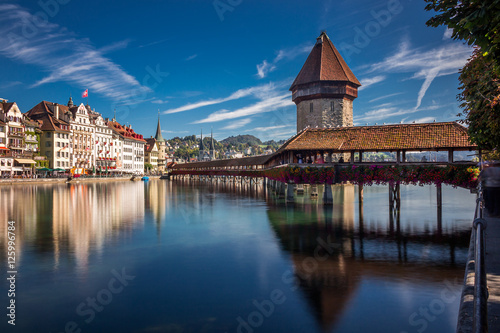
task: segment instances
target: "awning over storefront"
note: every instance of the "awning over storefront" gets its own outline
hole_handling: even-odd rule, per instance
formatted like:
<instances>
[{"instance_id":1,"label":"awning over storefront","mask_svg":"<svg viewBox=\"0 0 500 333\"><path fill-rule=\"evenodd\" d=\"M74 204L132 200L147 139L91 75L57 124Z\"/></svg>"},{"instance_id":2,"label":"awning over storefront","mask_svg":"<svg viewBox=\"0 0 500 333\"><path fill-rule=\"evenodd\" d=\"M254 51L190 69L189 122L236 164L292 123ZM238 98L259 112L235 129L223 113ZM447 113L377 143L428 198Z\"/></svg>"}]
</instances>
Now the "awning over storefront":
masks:
<instances>
[{"instance_id":1,"label":"awning over storefront","mask_svg":"<svg viewBox=\"0 0 500 333\"><path fill-rule=\"evenodd\" d=\"M30 159L15 159L15 161L21 164L36 164L36 162L34 160Z\"/></svg>"},{"instance_id":2,"label":"awning over storefront","mask_svg":"<svg viewBox=\"0 0 500 333\"><path fill-rule=\"evenodd\" d=\"M9 150L9 148L1 147L0 146L0 150Z\"/></svg>"}]
</instances>

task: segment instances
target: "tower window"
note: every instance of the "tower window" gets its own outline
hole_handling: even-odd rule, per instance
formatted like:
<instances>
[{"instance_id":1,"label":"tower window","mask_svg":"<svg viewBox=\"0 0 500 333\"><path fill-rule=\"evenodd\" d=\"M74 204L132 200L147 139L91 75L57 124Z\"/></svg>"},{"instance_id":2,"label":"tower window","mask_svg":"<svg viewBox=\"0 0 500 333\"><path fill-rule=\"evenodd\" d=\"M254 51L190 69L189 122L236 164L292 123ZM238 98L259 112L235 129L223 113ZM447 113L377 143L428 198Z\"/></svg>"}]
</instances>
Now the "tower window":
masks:
<instances>
[{"instance_id":1,"label":"tower window","mask_svg":"<svg viewBox=\"0 0 500 333\"><path fill-rule=\"evenodd\" d=\"M313 103L310 103L310 113L314 112L313 111Z\"/></svg>"}]
</instances>

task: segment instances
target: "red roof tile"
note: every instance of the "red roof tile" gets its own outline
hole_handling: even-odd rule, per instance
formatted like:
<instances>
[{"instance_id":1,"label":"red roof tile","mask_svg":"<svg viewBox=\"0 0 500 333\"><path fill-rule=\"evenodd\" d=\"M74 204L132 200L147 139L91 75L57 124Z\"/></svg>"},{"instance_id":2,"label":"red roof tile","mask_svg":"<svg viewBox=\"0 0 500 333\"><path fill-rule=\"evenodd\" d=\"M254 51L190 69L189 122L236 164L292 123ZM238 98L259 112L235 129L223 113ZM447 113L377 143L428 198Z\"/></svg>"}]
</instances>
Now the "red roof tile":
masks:
<instances>
[{"instance_id":1,"label":"red roof tile","mask_svg":"<svg viewBox=\"0 0 500 333\"><path fill-rule=\"evenodd\" d=\"M26 111L25 115L34 120L38 120L42 121L41 130L46 131L56 131L69 132L69 130L65 130L61 129L61 125L67 126L69 129L69 123L61 119L56 119L52 110L54 103L45 101L42 101L27 112Z\"/></svg>"},{"instance_id":2,"label":"red roof tile","mask_svg":"<svg viewBox=\"0 0 500 333\"><path fill-rule=\"evenodd\" d=\"M133 129L129 127L123 126L117 122L112 120L107 122L108 127L109 127L124 138L128 138L145 143L147 141L145 140L144 140L142 135L135 133Z\"/></svg>"}]
</instances>

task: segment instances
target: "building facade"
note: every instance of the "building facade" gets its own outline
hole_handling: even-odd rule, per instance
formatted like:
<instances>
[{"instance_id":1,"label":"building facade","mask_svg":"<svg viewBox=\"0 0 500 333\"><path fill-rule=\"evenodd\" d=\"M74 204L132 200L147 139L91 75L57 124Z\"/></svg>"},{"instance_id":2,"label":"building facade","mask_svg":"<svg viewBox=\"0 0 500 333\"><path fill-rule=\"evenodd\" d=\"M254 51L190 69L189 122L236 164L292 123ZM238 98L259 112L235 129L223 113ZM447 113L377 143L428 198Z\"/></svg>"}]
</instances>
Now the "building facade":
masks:
<instances>
[{"instance_id":1,"label":"building facade","mask_svg":"<svg viewBox=\"0 0 500 333\"><path fill-rule=\"evenodd\" d=\"M69 170L73 173L80 174L87 173L110 172L142 173L144 168L144 147L145 141L140 134L135 133L130 126L122 126L114 120L103 119L102 115L93 110L87 104L74 105L71 97L66 106L46 101L42 101L25 114L26 116L39 122L41 132L40 153L48 159L50 168Z\"/></svg>"},{"instance_id":2,"label":"building facade","mask_svg":"<svg viewBox=\"0 0 500 333\"><path fill-rule=\"evenodd\" d=\"M32 121L24 116L15 102L8 103L6 100L0 100L0 174L3 176L10 176L17 175L30 176L34 171L34 167L36 163L32 158L38 154L38 142L35 133L39 127L38 123Z\"/></svg>"},{"instance_id":3,"label":"building facade","mask_svg":"<svg viewBox=\"0 0 500 333\"><path fill-rule=\"evenodd\" d=\"M112 120L107 122L107 126L113 131L113 138L117 145L115 152L119 151L121 156L121 161L116 160L117 170L127 173L136 174L142 174L144 171L144 147L146 143L142 135L135 133L131 126L124 126L118 123L114 117Z\"/></svg>"},{"instance_id":4,"label":"building facade","mask_svg":"<svg viewBox=\"0 0 500 333\"><path fill-rule=\"evenodd\" d=\"M159 157L158 146L156 142L155 138L151 137L151 138L146 140L145 149L145 165L150 163L151 167L151 172L155 173L159 171L158 168L158 159Z\"/></svg>"}]
</instances>

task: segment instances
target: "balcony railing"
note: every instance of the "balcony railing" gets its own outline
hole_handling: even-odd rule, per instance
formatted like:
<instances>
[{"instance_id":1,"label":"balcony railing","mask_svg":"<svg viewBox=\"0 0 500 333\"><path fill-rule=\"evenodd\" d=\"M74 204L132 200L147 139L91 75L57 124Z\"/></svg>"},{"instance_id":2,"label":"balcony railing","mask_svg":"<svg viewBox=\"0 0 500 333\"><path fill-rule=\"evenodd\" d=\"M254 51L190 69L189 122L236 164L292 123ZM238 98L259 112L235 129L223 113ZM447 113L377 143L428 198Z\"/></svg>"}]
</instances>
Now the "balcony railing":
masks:
<instances>
[{"instance_id":1,"label":"balcony railing","mask_svg":"<svg viewBox=\"0 0 500 333\"><path fill-rule=\"evenodd\" d=\"M24 149L26 146L26 144L9 144L8 147L10 149Z\"/></svg>"},{"instance_id":2,"label":"balcony railing","mask_svg":"<svg viewBox=\"0 0 500 333\"><path fill-rule=\"evenodd\" d=\"M24 137L24 133L23 132L9 131L8 134L9 136L14 137L18 137L22 138Z\"/></svg>"}]
</instances>

